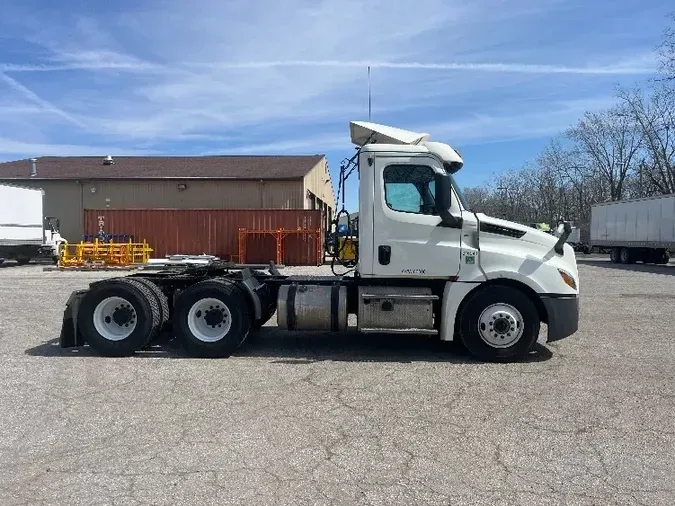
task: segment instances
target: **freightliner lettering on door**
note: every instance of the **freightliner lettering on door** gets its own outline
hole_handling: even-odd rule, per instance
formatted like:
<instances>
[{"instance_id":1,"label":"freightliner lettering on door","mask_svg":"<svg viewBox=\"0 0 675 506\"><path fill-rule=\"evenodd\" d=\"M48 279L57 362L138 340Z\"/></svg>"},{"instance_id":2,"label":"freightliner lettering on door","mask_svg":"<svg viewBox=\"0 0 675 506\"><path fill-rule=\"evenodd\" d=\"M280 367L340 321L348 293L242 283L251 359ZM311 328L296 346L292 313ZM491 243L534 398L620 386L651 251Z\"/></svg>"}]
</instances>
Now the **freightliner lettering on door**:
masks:
<instances>
[{"instance_id":1,"label":"freightliner lettering on door","mask_svg":"<svg viewBox=\"0 0 675 506\"><path fill-rule=\"evenodd\" d=\"M426 270L427 269L402 269L401 273L402 272L404 274L425 274Z\"/></svg>"}]
</instances>

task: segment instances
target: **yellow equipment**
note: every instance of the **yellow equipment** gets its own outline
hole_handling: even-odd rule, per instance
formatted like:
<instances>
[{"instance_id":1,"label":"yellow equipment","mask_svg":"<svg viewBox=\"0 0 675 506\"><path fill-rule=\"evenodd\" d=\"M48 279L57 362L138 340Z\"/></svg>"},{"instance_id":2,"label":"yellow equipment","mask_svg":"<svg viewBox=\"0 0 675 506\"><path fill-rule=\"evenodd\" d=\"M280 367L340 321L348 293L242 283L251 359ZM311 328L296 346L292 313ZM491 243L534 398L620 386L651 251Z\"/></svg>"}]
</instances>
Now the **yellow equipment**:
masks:
<instances>
[{"instance_id":1,"label":"yellow equipment","mask_svg":"<svg viewBox=\"0 0 675 506\"><path fill-rule=\"evenodd\" d=\"M65 243L62 247L58 265L62 267L77 267L87 265L114 266L125 266L148 263L152 250L145 240L141 243L125 242L101 242L96 238L93 242L82 242L75 244Z\"/></svg>"},{"instance_id":2,"label":"yellow equipment","mask_svg":"<svg viewBox=\"0 0 675 506\"><path fill-rule=\"evenodd\" d=\"M356 260L357 256L358 242L358 238L353 238L339 237L338 247L339 255L339 259L344 262L352 262Z\"/></svg>"}]
</instances>

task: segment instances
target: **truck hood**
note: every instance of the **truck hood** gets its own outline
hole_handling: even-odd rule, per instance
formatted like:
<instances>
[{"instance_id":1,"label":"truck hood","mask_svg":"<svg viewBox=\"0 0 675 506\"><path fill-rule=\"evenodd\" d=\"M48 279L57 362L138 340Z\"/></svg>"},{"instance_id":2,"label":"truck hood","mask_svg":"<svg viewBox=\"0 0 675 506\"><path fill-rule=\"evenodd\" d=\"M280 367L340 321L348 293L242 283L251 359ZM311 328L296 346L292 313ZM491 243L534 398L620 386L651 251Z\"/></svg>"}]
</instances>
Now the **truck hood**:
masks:
<instances>
[{"instance_id":1,"label":"truck hood","mask_svg":"<svg viewBox=\"0 0 675 506\"><path fill-rule=\"evenodd\" d=\"M489 228L484 225L491 225L495 227L495 230L502 230L506 236L510 230L525 233L516 240L525 241L546 248L553 248L559 238L544 232L518 223L489 216L482 213L475 213L481 225L480 232L490 232Z\"/></svg>"}]
</instances>

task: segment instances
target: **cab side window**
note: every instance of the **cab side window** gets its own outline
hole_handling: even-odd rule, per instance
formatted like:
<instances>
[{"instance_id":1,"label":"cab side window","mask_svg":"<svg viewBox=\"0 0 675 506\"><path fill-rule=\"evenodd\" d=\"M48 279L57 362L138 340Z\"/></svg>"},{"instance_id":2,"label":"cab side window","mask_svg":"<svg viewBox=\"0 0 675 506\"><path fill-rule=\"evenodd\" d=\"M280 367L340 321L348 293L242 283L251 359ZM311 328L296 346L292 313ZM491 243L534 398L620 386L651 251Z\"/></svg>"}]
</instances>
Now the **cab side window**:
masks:
<instances>
[{"instance_id":1,"label":"cab side window","mask_svg":"<svg viewBox=\"0 0 675 506\"><path fill-rule=\"evenodd\" d=\"M435 195L435 176L432 167L421 165L388 165L383 171L384 181L385 200L388 207L394 211L419 214L432 215L436 214L434 195Z\"/></svg>"}]
</instances>

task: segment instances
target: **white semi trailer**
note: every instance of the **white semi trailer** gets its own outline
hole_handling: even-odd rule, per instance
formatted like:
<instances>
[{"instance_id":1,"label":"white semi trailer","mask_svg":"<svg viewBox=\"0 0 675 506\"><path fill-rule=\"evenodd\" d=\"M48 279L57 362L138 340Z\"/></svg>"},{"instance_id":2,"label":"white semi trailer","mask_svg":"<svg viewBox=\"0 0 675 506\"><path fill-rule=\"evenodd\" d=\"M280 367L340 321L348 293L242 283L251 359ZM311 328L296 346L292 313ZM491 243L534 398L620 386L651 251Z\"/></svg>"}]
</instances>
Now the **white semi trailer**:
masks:
<instances>
[{"instance_id":1,"label":"white semi trailer","mask_svg":"<svg viewBox=\"0 0 675 506\"><path fill-rule=\"evenodd\" d=\"M610 260L614 263L630 264L640 260L645 263L666 264L670 258L670 251L675 250L675 195L660 196L603 203L592 206L591 213L590 248L610 249Z\"/></svg>"},{"instance_id":2,"label":"white semi trailer","mask_svg":"<svg viewBox=\"0 0 675 506\"><path fill-rule=\"evenodd\" d=\"M34 258L48 258L55 262L58 258L59 249L65 241L60 237L58 219L44 216L44 191L40 189L29 188L11 184L0 184L0 263L7 259L16 260L21 266L28 263Z\"/></svg>"},{"instance_id":3,"label":"white semi trailer","mask_svg":"<svg viewBox=\"0 0 675 506\"><path fill-rule=\"evenodd\" d=\"M472 354L481 360L508 361L525 357L537 339L542 321L547 324L547 341L559 340L577 332L579 281L574 249L565 243L570 227L558 238L526 226L472 212L452 176L464 165L461 156L447 144L430 141L428 135L365 122L350 122L351 138L358 152L341 166L340 181L341 192L347 175L356 169L359 174L359 249L353 273L325 277L283 276L270 264L269 274L224 264L176 267L94 282L87 289L72 292L64 312L60 342L62 347L89 345L102 355L129 355L147 346L162 329L169 329L191 356L226 357L276 312L278 326L289 331L346 331L350 314L355 315L359 332L429 334L445 341L460 339Z\"/></svg>"}]
</instances>

